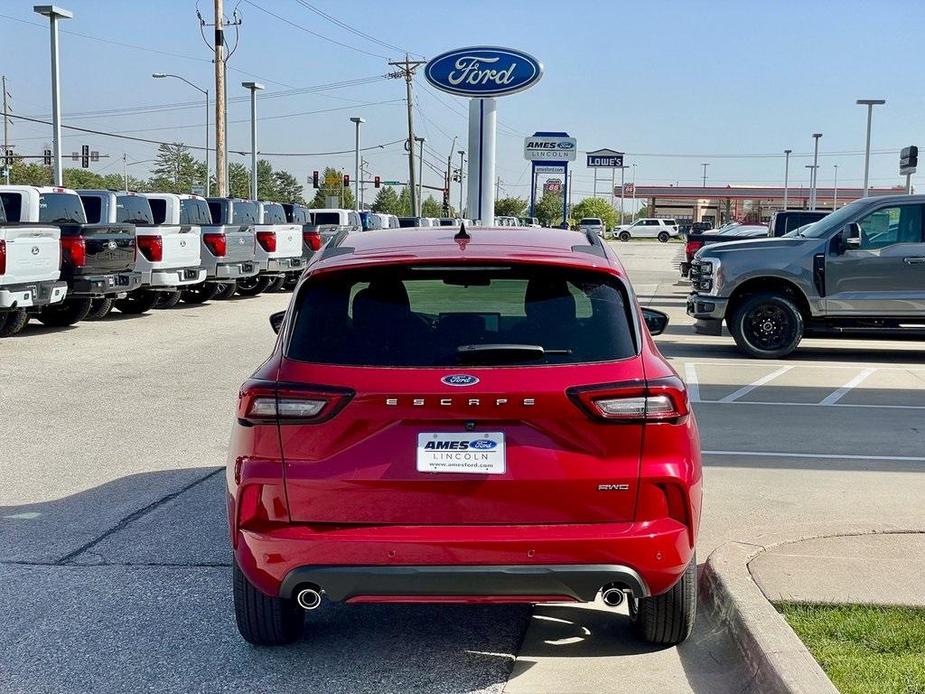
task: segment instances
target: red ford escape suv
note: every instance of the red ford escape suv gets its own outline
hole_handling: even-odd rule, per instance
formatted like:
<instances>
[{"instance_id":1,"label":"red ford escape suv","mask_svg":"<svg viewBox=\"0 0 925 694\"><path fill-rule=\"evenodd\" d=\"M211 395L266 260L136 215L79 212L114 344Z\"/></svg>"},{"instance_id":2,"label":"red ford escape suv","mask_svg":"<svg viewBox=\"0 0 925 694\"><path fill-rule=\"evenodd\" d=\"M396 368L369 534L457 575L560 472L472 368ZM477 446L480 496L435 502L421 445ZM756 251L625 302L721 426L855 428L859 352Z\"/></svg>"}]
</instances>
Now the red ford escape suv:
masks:
<instances>
[{"instance_id":1,"label":"red ford escape suv","mask_svg":"<svg viewBox=\"0 0 925 694\"><path fill-rule=\"evenodd\" d=\"M592 232L444 228L339 234L310 262L287 311L270 317L279 336L272 355L241 388L227 471L229 521L234 551L234 597L238 630L256 645L284 644L302 636L304 615L327 599L352 603L445 602L487 603L601 600L612 607L626 600L641 637L656 643L677 644L690 634L697 606L695 545L701 506L701 461L697 428L682 381L657 350L649 334L665 329L666 315L639 308L623 268L611 250Z\"/></svg>"}]
</instances>

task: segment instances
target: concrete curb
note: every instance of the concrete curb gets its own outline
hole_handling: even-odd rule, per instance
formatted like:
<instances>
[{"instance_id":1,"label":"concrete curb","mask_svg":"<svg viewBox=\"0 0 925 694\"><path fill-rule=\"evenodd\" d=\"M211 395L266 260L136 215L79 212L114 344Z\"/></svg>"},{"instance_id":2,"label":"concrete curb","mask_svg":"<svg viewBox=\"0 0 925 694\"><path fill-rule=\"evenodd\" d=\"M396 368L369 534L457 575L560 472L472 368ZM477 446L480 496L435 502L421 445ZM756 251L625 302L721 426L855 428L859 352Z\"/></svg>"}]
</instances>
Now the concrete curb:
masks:
<instances>
[{"instance_id":1,"label":"concrete curb","mask_svg":"<svg viewBox=\"0 0 925 694\"><path fill-rule=\"evenodd\" d=\"M754 673L753 690L769 694L839 694L837 690L803 643L769 601L750 575L748 564L757 556L772 547L818 538L885 533L921 532L920 528L888 526L865 526L839 527L832 525L808 530L799 534L778 533L757 538L755 543L731 542L720 546L708 557L700 578L700 587L704 598L714 611L719 622L726 625L750 672Z\"/></svg>"}]
</instances>

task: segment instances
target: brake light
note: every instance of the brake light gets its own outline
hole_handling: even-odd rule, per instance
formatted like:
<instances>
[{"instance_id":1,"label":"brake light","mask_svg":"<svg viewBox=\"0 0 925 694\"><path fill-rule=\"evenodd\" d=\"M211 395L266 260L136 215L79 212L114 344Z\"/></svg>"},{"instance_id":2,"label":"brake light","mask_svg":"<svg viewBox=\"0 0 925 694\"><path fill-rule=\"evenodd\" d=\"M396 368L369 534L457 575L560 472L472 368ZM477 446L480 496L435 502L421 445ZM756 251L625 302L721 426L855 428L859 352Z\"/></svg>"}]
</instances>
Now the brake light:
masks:
<instances>
[{"instance_id":1,"label":"brake light","mask_svg":"<svg viewBox=\"0 0 925 694\"><path fill-rule=\"evenodd\" d=\"M216 232L208 232L203 234L203 240L210 252L215 256L220 257L224 257L227 252L227 240L224 234Z\"/></svg>"},{"instance_id":2,"label":"brake light","mask_svg":"<svg viewBox=\"0 0 925 694\"><path fill-rule=\"evenodd\" d=\"M61 237L62 259L63 262L74 267L84 267L86 264L86 246L84 238L80 236Z\"/></svg>"},{"instance_id":3,"label":"brake light","mask_svg":"<svg viewBox=\"0 0 925 694\"><path fill-rule=\"evenodd\" d=\"M662 422L677 423L683 420L689 413L689 405L687 395L682 381L675 376L648 382L621 383L570 389L568 394L584 411L594 418L617 423Z\"/></svg>"},{"instance_id":4,"label":"brake light","mask_svg":"<svg viewBox=\"0 0 925 694\"><path fill-rule=\"evenodd\" d=\"M698 250L704 246L704 242L700 240L688 240L686 243L686 255L688 259L692 259L694 255Z\"/></svg>"},{"instance_id":5,"label":"brake light","mask_svg":"<svg viewBox=\"0 0 925 694\"><path fill-rule=\"evenodd\" d=\"M264 250L268 252L275 252L277 247L276 233L272 231L258 231L256 234L256 239Z\"/></svg>"},{"instance_id":6,"label":"brake light","mask_svg":"<svg viewBox=\"0 0 925 694\"><path fill-rule=\"evenodd\" d=\"M321 249L322 242L320 233L317 231L305 231L303 234L303 239L306 246L313 251L317 251Z\"/></svg>"},{"instance_id":7,"label":"brake light","mask_svg":"<svg viewBox=\"0 0 925 694\"><path fill-rule=\"evenodd\" d=\"M260 382L245 383L239 394L238 419L243 424L250 425L276 422L280 424L301 423L320 423L333 417L347 404L354 394L352 390L283 384L278 387Z\"/></svg>"},{"instance_id":8,"label":"brake light","mask_svg":"<svg viewBox=\"0 0 925 694\"><path fill-rule=\"evenodd\" d=\"M163 260L163 240L161 236L157 235L142 235L137 237L137 248L150 262L159 262Z\"/></svg>"},{"instance_id":9,"label":"brake light","mask_svg":"<svg viewBox=\"0 0 925 694\"><path fill-rule=\"evenodd\" d=\"M0 275L4 275L6 271L6 240L0 240Z\"/></svg>"}]
</instances>

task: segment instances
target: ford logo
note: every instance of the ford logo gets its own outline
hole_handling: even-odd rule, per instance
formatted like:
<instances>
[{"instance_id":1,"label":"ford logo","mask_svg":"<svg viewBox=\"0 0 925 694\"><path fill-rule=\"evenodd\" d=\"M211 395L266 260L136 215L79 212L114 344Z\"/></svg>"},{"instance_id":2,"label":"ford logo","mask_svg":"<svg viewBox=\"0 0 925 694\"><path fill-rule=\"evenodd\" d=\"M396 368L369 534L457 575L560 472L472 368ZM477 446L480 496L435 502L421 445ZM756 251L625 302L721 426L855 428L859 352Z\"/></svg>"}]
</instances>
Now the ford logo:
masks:
<instances>
[{"instance_id":1,"label":"ford logo","mask_svg":"<svg viewBox=\"0 0 925 694\"><path fill-rule=\"evenodd\" d=\"M477 384L480 380L476 377L471 375L459 374L445 376L441 378L441 382L446 385L459 387L464 386L469 386Z\"/></svg>"},{"instance_id":2,"label":"ford logo","mask_svg":"<svg viewBox=\"0 0 925 694\"><path fill-rule=\"evenodd\" d=\"M117 244L116 241L110 240L107 245L110 250L113 250L117 248Z\"/></svg>"},{"instance_id":3,"label":"ford logo","mask_svg":"<svg viewBox=\"0 0 925 694\"><path fill-rule=\"evenodd\" d=\"M37 246L33 246L31 249L31 254L34 255L38 255L40 252L40 248Z\"/></svg>"},{"instance_id":4,"label":"ford logo","mask_svg":"<svg viewBox=\"0 0 925 694\"><path fill-rule=\"evenodd\" d=\"M557 143L557 149L568 150L574 149L576 143L565 141Z\"/></svg>"},{"instance_id":5,"label":"ford logo","mask_svg":"<svg viewBox=\"0 0 925 694\"><path fill-rule=\"evenodd\" d=\"M424 76L436 88L455 95L481 98L508 95L527 89L539 81L543 74L543 66L537 59L523 52L512 49L482 46L454 50L439 55L427 63Z\"/></svg>"},{"instance_id":6,"label":"ford logo","mask_svg":"<svg viewBox=\"0 0 925 694\"><path fill-rule=\"evenodd\" d=\"M477 439L469 442L469 448L477 450L490 450L496 448L497 442L485 439Z\"/></svg>"}]
</instances>

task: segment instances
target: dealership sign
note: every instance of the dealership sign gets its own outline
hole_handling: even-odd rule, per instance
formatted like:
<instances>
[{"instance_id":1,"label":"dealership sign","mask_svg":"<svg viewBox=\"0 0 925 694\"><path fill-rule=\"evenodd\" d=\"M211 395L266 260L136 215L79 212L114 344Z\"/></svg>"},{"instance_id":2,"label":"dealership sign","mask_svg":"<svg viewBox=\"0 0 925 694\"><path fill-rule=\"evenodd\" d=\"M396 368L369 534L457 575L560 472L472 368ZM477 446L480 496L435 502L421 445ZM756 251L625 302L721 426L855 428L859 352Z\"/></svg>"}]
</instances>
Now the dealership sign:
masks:
<instances>
[{"instance_id":1,"label":"dealership sign","mask_svg":"<svg viewBox=\"0 0 925 694\"><path fill-rule=\"evenodd\" d=\"M575 138L564 136L533 136L525 138L524 151L525 160L534 161L555 161L562 162L575 160L577 155L577 143Z\"/></svg>"},{"instance_id":2,"label":"dealership sign","mask_svg":"<svg viewBox=\"0 0 925 694\"><path fill-rule=\"evenodd\" d=\"M623 168L623 153L608 149L601 149L587 153L586 166L590 168Z\"/></svg>"},{"instance_id":3,"label":"dealership sign","mask_svg":"<svg viewBox=\"0 0 925 694\"><path fill-rule=\"evenodd\" d=\"M531 55L515 49L482 46L454 50L439 55L428 62L425 69L425 77L430 84L441 90L455 95L482 98L508 95L530 88L540 80L543 74L543 65Z\"/></svg>"}]
</instances>

